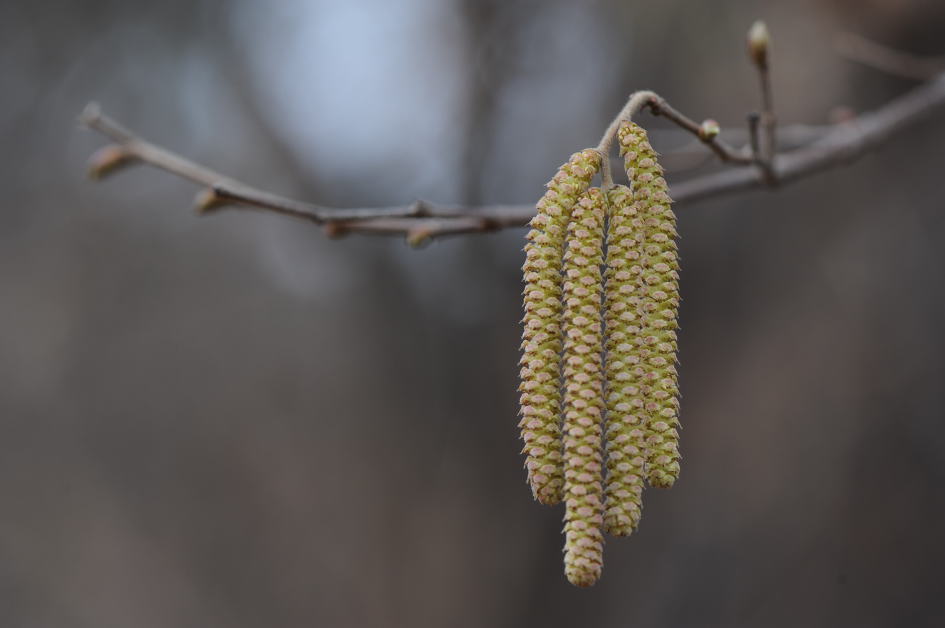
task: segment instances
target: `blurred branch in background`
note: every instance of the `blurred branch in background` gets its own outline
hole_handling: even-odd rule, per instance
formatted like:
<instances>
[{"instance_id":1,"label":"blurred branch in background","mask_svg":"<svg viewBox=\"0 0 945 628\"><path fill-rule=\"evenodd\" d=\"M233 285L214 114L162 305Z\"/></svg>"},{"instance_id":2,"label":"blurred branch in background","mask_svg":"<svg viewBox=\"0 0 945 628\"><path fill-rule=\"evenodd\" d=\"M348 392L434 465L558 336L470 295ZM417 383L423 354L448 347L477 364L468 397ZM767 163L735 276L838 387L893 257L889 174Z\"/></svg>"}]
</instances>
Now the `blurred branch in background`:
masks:
<instances>
[{"instance_id":1,"label":"blurred branch in background","mask_svg":"<svg viewBox=\"0 0 945 628\"><path fill-rule=\"evenodd\" d=\"M737 148L723 141L713 120L697 123L653 93L642 105L654 115L666 118L707 146L725 164L737 167L671 184L673 197L677 203L737 193L760 187L771 188L849 163L889 140L895 133L922 120L945 105L945 71L933 75L920 86L873 111L827 127L806 127L808 141L799 148L777 152L775 118L770 87L767 29L759 21L749 30L748 54L759 73L762 95L762 112L749 114L747 145ZM420 200L408 206L338 209L281 197L255 188L190 161L135 134L104 114L96 104L90 104L80 117L80 123L103 134L116 142L97 151L90 160L90 176L98 179L124 166L142 162L205 186L195 200L199 213L209 213L225 207L250 207L301 218L323 225L328 236L337 237L351 232L405 236L410 245L419 245L434 237L487 232L526 225L535 212L531 205L493 205L477 206L443 205ZM941 69L941 61L917 59L850 35L843 35L837 45L845 55L868 65L912 77L927 76L933 68Z\"/></svg>"},{"instance_id":2,"label":"blurred branch in background","mask_svg":"<svg viewBox=\"0 0 945 628\"><path fill-rule=\"evenodd\" d=\"M834 48L842 56L877 70L885 72L891 75L922 81L929 80L945 71L945 59L938 57L924 57L896 50L872 41L854 33L839 33L834 40Z\"/></svg>"}]
</instances>

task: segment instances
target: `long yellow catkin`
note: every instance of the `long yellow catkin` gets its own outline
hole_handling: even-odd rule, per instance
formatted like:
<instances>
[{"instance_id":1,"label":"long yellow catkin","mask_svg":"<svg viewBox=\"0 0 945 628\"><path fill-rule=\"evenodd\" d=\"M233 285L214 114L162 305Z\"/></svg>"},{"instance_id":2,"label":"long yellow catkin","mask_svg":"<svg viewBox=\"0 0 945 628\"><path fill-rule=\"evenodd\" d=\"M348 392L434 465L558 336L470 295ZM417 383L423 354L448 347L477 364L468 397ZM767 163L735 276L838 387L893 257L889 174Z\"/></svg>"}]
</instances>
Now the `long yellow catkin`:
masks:
<instances>
[{"instance_id":1,"label":"long yellow catkin","mask_svg":"<svg viewBox=\"0 0 945 628\"><path fill-rule=\"evenodd\" d=\"M602 451L603 385L601 303L602 283L601 268L606 199L599 188L592 188L575 204L568 230L568 247L564 257L564 311L562 319L565 334L564 349L564 488L566 506L565 519L565 574L572 584L583 587L590 586L598 580L602 567L603 540L601 531L603 507L602 482Z\"/></svg>"},{"instance_id":2,"label":"long yellow catkin","mask_svg":"<svg viewBox=\"0 0 945 628\"><path fill-rule=\"evenodd\" d=\"M561 457L562 444L560 426L560 354L562 347L562 329L560 324L562 285L562 268L566 229L575 202L586 190L601 164L601 156L596 150L586 149L572 155L547 185L547 191L537 205L537 214L532 220L525 248L526 260L523 266L524 280L524 323L520 378L520 426L526 457L528 479L534 498L543 504L554 504L561 500L564 481Z\"/></svg>"},{"instance_id":3,"label":"long yellow catkin","mask_svg":"<svg viewBox=\"0 0 945 628\"><path fill-rule=\"evenodd\" d=\"M605 486L605 504L604 529L613 536L628 536L635 530L641 517L645 458L645 402L642 389L644 373L637 344L641 329L639 307L641 301L638 288L639 276L629 269L639 264L642 250L643 220L638 214L629 188L619 185L608 191L609 221L607 233L607 262L604 313L607 331L606 352L606 383L607 417L606 426L607 474Z\"/></svg>"},{"instance_id":4,"label":"long yellow catkin","mask_svg":"<svg viewBox=\"0 0 945 628\"><path fill-rule=\"evenodd\" d=\"M640 330L637 340L642 365L646 416L647 478L652 487L670 488L679 476L679 399L676 364L679 293L675 219L665 180L655 152L649 144L645 130L633 123L625 121L619 127L617 137L631 186L634 205L643 222L642 254L638 264L632 265L630 271L638 274Z\"/></svg>"}]
</instances>

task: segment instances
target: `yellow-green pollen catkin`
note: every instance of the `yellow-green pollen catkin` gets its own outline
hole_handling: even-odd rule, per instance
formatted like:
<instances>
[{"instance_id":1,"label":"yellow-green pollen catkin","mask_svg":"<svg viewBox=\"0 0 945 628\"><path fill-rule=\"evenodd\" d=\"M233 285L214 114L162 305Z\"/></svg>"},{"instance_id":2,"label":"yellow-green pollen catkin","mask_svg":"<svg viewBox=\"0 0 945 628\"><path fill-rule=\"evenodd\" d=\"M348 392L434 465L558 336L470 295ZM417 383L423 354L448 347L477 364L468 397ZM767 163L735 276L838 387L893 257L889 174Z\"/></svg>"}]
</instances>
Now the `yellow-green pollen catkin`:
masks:
<instances>
[{"instance_id":1,"label":"yellow-green pollen catkin","mask_svg":"<svg viewBox=\"0 0 945 628\"><path fill-rule=\"evenodd\" d=\"M573 585L584 587L594 584L600 576L602 565L603 538L601 532L603 508L602 473L602 428L603 410L602 326L601 313L602 283L601 269L606 200L599 188L592 188L575 204L568 230L568 247L564 257L564 309L562 320L565 335L563 356L564 366L564 418L563 422L565 519L565 574Z\"/></svg>"},{"instance_id":2,"label":"yellow-green pollen catkin","mask_svg":"<svg viewBox=\"0 0 945 628\"><path fill-rule=\"evenodd\" d=\"M524 442L528 480L536 500L547 505L561 501L564 482L561 456L562 446L560 426L560 356L563 332L560 322L562 307L562 268L566 230L574 204L585 192L601 164L601 156L596 150L586 149L572 155L547 185L547 191L537 205L537 214L532 220L525 247L526 259L523 266L524 282L524 309L520 392L521 436Z\"/></svg>"},{"instance_id":3,"label":"yellow-green pollen catkin","mask_svg":"<svg viewBox=\"0 0 945 628\"><path fill-rule=\"evenodd\" d=\"M675 217L657 156L648 141L646 132L634 123L625 121L618 129L619 146L632 187L633 202L643 227L641 257L629 270L638 276L640 330L637 339L642 370L646 417L647 479L652 487L671 488L679 474L679 398L676 365L677 342L676 333L679 303L677 237Z\"/></svg>"},{"instance_id":4,"label":"yellow-green pollen catkin","mask_svg":"<svg viewBox=\"0 0 945 628\"><path fill-rule=\"evenodd\" d=\"M646 421L643 381L644 372L637 341L640 336L640 298L638 286L639 274L630 271L641 259L643 220L638 214L629 187L618 185L608 192L609 208L604 314L607 332L606 351L606 391L607 409L606 432L606 468L604 530L615 536L627 536L635 530L640 520L646 455L645 433Z\"/></svg>"}]
</instances>

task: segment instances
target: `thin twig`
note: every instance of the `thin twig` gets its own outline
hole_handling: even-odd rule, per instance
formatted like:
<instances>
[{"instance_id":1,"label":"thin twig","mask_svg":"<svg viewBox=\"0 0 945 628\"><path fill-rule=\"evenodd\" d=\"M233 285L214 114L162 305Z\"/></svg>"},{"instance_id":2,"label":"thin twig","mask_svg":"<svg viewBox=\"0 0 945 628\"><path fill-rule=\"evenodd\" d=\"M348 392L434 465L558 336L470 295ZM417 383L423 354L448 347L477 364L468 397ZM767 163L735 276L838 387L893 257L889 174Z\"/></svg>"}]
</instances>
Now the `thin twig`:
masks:
<instances>
[{"instance_id":1,"label":"thin twig","mask_svg":"<svg viewBox=\"0 0 945 628\"><path fill-rule=\"evenodd\" d=\"M832 124L793 124L778 126L778 133L779 146L783 150L788 146L795 148L820 138L831 129ZM649 136L659 142L683 144L677 148L661 151L663 155L673 153L696 152L702 152L701 147L704 142L679 129L661 129L648 130ZM745 148L737 148L750 142L749 130L740 126L722 127L720 134L729 144L737 145L735 150L745 152Z\"/></svg>"},{"instance_id":2,"label":"thin twig","mask_svg":"<svg viewBox=\"0 0 945 628\"><path fill-rule=\"evenodd\" d=\"M834 39L834 47L838 54L848 59L895 76L923 81L931 78L945 71L945 60L941 57L924 57L893 49L852 33L838 33Z\"/></svg>"},{"instance_id":3,"label":"thin twig","mask_svg":"<svg viewBox=\"0 0 945 628\"><path fill-rule=\"evenodd\" d=\"M658 97L653 101L647 104L654 115L666 118L694 135L724 162L741 165L748 165L752 163L751 157L742 150L734 148L719 136L706 137L700 133L701 125L674 108L662 98Z\"/></svg>"},{"instance_id":4,"label":"thin twig","mask_svg":"<svg viewBox=\"0 0 945 628\"><path fill-rule=\"evenodd\" d=\"M759 77L761 86L762 104L760 123L761 128L764 132L764 141L761 146L762 165L770 166L777 151L776 136L776 128L777 122L774 110L773 97L769 70L766 64L759 68Z\"/></svg>"},{"instance_id":5,"label":"thin twig","mask_svg":"<svg viewBox=\"0 0 945 628\"><path fill-rule=\"evenodd\" d=\"M775 160L775 174L780 183L789 183L852 162L890 139L897 133L927 118L940 109L945 109L945 72L872 112L863 114L849 122L838 125L820 139L800 149L780 154ZM741 192L766 185L764 179L756 170L729 170L712 175L690 179L672 186L673 198L691 201Z\"/></svg>"},{"instance_id":6,"label":"thin twig","mask_svg":"<svg viewBox=\"0 0 945 628\"><path fill-rule=\"evenodd\" d=\"M656 129L648 131L648 136L657 143L664 143L678 146L662 150L661 155L665 170L671 174L690 171L714 160L716 154L704 151L704 141L698 138L694 138L687 132L676 128L671 129ZM819 139L832 129L835 124L817 125L796 124L778 127L778 145L782 151L797 149ZM729 144L740 146L740 151L751 157L751 144L752 140L750 119L746 115L747 127L727 127L721 130L721 135ZM748 115L760 115L756 113Z\"/></svg>"},{"instance_id":7,"label":"thin twig","mask_svg":"<svg viewBox=\"0 0 945 628\"><path fill-rule=\"evenodd\" d=\"M753 162L760 163L761 159L761 155L759 133L759 126L761 115L757 112L750 112L747 116L747 121L749 140L750 153Z\"/></svg>"},{"instance_id":8,"label":"thin twig","mask_svg":"<svg viewBox=\"0 0 945 628\"><path fill-rule=\"evenodd\" d=\"M260 208L301 217L324 225L331 236L353 232L413 236L418 243L437 236L487 232L526 225L535 213L533 205L504 205L473 207L447 206L426 202L407 206L358 209L334 209L268 195L192 162L142 139L105 116L96 107L89 107L80 119L83 123L111 138L130 158L170 172L204 186L218 195L235 194L240 202L249 205L250 198ZM773 161L773 173L780 183L787 183L849 163L888 140L899 131L924 119L945 106L945 72L872 112L861 115L853 121L831 127L820 138L799 149L779 154ZM671 193L677 204L741 192L766 185L764 175L756 169L738 168L673 183ZM275 209L273 199L289 202Z\"/></svg>"},{"instance_id":9,"label":"thin twig","mask_svg":"<svg viewBox=\"0 0 945 628\"><path fill-rule=\"evenodd\" d=\"M89 103L78 119L81 123L113 139L117 144L93 155L91 170L96 179L121 166L140 161L174 174L206 187L196 198L197 210L204 214L230 207L252 207L304 219L328 226L327 231L332 237L355 231L369 233L404 233L410 242L423 242L427 237L489 231L512 225L504 207L488 208L443 207L419 200L408 206L374 208L336 209L279 196L253 187L204 167L143 139L103 113L97 103ZM739 154L720 138L703 136L700 132L700 125L675 109L654 92L642 91L632 94L605 134L598 149L603 155L603 181L606 188L612 184L608 155L613 137L620 122L633 116L640 108L649 107L655 115L663 115L710 147L723 161L744 164L752 163L749 157ZM398 219L437 218L421 224Z\"/></svg>"},{"instance_id":10,"label":"thin twig","mask_svg":"<svg viewBox=\"0 0 945 628\"><path fill-rule=\"evenodd\" d=\"M373 208L369 209L334 209L283 197L257 189L184 158L177 154L142 139L103 113L97 104L91 102L79 117L81 123L115 140L123 150L125 158L146 163L206 187L213 192L213 196L205 201L206 209L217 209L228 202L247 205L320 223L344 220L360 220L390 216L417 217L431 215L426 212L427 205L419 201L407 207Z\"/></svg>"},{"instance_id":11,"label":"thin twig","mask_svg":"<svg viewBox=\"0 0 945 628\"><path fill-rule=\"evenodd\" d=\"M749 57L758 73L761 96L761 109L759 121L749 117L749 130L755 143L752 148L753 160L767 185L774 186L778 180L773 166L774 158L778 151L776 135L777 131L777 123L774 109L769 59L770 47L770 35L764 22L759 20L752 24L747 35L747 49ZM758 136L759 126L763 135Z\"/></svg>"},{"instance_id":12,"label":"thin twig","mask_svg":"<svg viewBox=\"0 0 945 628\"><path fill-rule=\"evenodd\" d=\"M706 136L701 131L701 125L672 107L666 100L652 91L644 90L632 93L624 106L607 128L597 148L603 157L602 172L602 184L604 188L612 187L612 182L609 155L614 137L621 122L629 120L644 108L649 108L652 114L666 118L710 148L723 162L737 164L748 165L753 163L752 159L742 151L737 150L716 135Z\"/></svg>"}]
</instances>

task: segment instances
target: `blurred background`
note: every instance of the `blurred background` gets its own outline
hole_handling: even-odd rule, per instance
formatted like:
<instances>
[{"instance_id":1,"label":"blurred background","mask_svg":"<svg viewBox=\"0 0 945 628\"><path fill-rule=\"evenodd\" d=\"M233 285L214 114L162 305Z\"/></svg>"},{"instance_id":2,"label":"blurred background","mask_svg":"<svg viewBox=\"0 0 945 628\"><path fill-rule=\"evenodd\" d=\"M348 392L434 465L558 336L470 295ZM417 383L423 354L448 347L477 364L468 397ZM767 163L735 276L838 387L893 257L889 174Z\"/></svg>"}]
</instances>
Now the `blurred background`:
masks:
<instances>
[{"instance_id":1,"label":"blurred background","mask_svg":"<svg viewBox=\"0 0 945 628\"><path fill-rule=\"evenodd\" d=\"M0 625L7 627L512 626L945 626L945 351L945 196L941 178L945 115L934 116L854 165L782 189L681 206L683 478L671 492L648 491L639 533L607 544L603 580L591 591L571 588L561 573L561 509L538 506L526 486L516 426L522 230L439 241L416 252L394 237L327 240L315 226L262 212L232 211L199 220L189 209L195 186L149 168L134 168L97 185L85 180L85 158L104 141L74 122L89 99L148 138L264 189L340 207L406 203L418 198L460 203L535 202L554 170L571 152L594 143L631 90L653 88L690 116L738 129L758 101L756 78L744 55L744 34L754 19L765 18L773 35L773 86L781 123L825 124L837 104L869 110L914 85L844 61L832 48L833 34L848 30L914 53L945 54L945 4L934 0L661 2L448 0L69 2L0 3L0 590ZM691 175L698 162L673 155L688 139L646 116L674 180Z\"/></svg>"}]
</instances>

